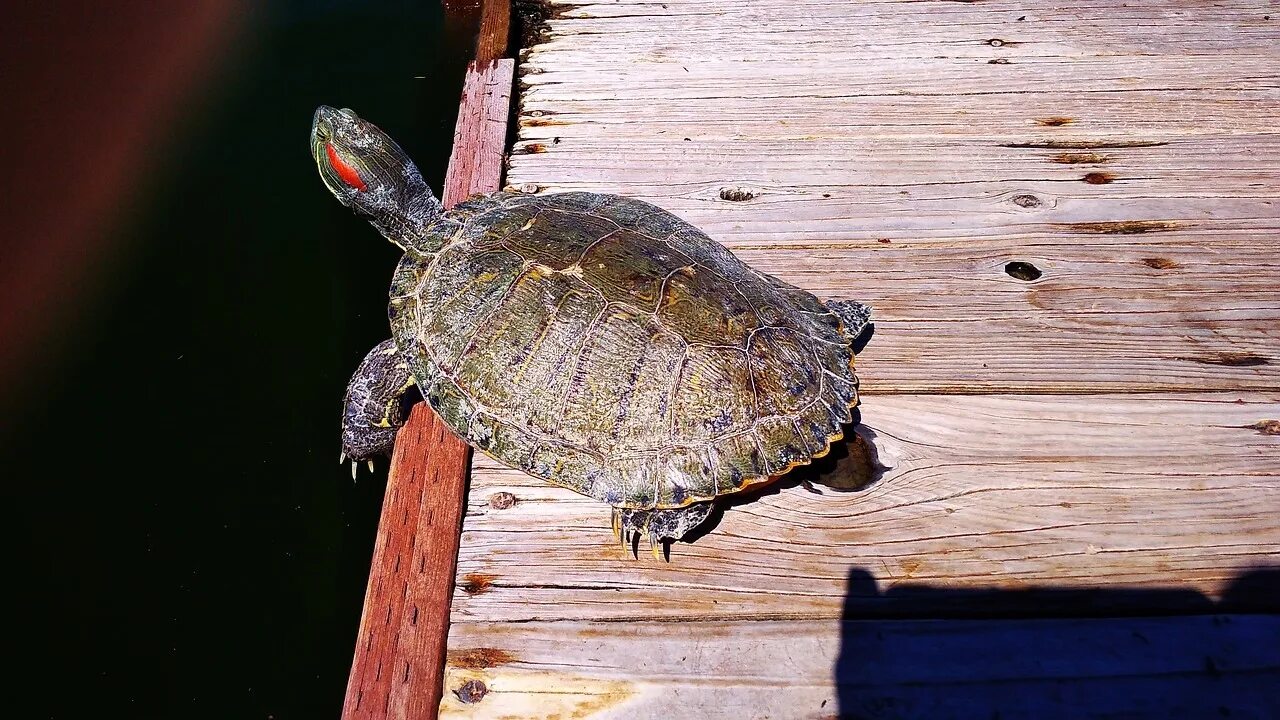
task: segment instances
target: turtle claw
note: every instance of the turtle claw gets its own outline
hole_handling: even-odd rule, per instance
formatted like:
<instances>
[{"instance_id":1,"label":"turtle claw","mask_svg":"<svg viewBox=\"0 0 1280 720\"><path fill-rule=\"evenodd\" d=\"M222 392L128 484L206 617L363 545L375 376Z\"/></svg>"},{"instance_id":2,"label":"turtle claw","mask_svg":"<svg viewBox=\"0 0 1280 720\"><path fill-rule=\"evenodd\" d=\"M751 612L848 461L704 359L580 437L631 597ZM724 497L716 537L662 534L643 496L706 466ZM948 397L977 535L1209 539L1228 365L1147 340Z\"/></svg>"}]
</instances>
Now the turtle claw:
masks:
<instances>
[{"instance_id":1,"label":"turtle claw","mask_svg":"<svg viewBox=\"0 0 1280 720\"><path fill-rule=\"evenodd\" d=\"M647 510L613 507L611 523L615 534L625 550L630 546L633 556L638 559L638 547L641 536L647 539L654 559L670 562L668 542L682 538L710 516L712 503L696 503L685 507Z\"/></svg>"},{"instance_id":2,"label":"turtle claw","mask_svg":"<svg viewBox=\"0 0 1280 720\"><path fill-rule=\"evenodd\" d=\"M371 474L374 473L375 469L374 461L372 459L368 459L366 462L369 470Z\"/></svg>"},{"instance_id":3,"label":"turtle claw","mask_svg":"<svg viewBox=\"0 0 1280 720\"><path fill-rule=\"evenodd\" d=\"M358 470L358 461L353 460L351 463L351 475L353 482L357 480Z\"/></svg>"},{"instance_id":4,"label":"turtle claw","mask_svg":"<svg viewBox=\"0 0 1280 720\"><path fill-rule=\"evenodd\" d=\"M669 562L666 553L666 549L664 540L651 532L648 537L651 553L655 561L662 561Z\"/></svg>"}]
</instances>

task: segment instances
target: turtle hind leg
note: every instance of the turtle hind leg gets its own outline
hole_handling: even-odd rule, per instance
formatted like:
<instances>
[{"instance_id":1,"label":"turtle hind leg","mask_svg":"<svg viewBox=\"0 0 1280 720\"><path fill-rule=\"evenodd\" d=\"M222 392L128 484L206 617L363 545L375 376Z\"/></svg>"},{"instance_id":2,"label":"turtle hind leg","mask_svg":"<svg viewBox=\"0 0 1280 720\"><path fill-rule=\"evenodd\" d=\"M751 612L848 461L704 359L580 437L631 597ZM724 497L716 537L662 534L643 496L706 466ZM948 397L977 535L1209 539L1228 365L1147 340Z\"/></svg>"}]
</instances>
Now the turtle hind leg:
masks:
<instances>
[{"instance_id":1,"label":"turtle hind leg","mask_svg":"<svg viewBox=\"0 0 1280 720\"><path fill-rule=\"evenodd\" d=\"M353 464L352 473L354 479L359 461L368 461L372 466L372 457L379 455L389 455L393 447L397 430L405 421L401 399L414 383L412 374L398 352L392 340L388 339L374 347L365 357L348 383L343 409L341 434L342 454L340 460L350 459Z\"/></svg>"},{"instance_id":2,"label":"turtle hind leg","mask_svg":"<svg viewBox=\"0 0 1280 720\"><path fill-rule=\"evenodd\" d=\"M667 542L681 539L709 517L713 508L713 502L701 502L679 508L643 510L637 509L613 508L613 527L624 547L631 546L634 553L640 537L647 537L654 559L666 559Z\"/></svg>"}]
</instances>

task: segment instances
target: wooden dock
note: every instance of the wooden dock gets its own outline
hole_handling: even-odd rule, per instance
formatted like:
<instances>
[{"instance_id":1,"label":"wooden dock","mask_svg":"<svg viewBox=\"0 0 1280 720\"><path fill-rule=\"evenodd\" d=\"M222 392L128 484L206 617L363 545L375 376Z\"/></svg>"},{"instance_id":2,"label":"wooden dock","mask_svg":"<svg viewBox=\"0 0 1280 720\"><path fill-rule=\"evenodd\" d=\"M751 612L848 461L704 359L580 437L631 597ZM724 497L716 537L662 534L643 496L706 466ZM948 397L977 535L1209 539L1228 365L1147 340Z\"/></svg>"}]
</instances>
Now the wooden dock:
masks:
<instances>
[{"instance_id":1,"label":"wooden dock","mask_svg":"<svg viewBox=\"0 0 1280 720\"><path fill-rule=\"evenodd\" d=\"M524 192L609 191L655 202L698 225L756 267L827 298L856 298L876 307L876 332L858 359L864 390L864 445L826 477L874 462L880 478L864 491L844 492L792 482L732 504L706 536L673 547L670 565L634 559L613 540L602 505L475 457L454 597L442 717L741 718L928 717L1093 717L1120 710L1137 717L1196 717L1225 710L1250 717L1280 716L1280 626L1274 615L1212 615L1280 607L1280 200L1280 8L1260 0L1219 2L1067 0L1042 9L1009 2L619 0L592 4L552 2L536 42L519 58L517 133L505 183Z\"/></svg>"},{"instance_id":2,"label":"wooden dock","mask_svg":"<svg viewBox=\"0 0 1280 720\"><path fill-rule=\"evenodd\" d=\"M505 184L531 194L585 189L643 198L692 221L756 267L827 298L854 298L875 306L876 331L857 359L864 394L859 439L838 457L728 505L709 533L672 547L670 565L632 557L614 541L603 505L475 456L461 538L440 713L441 718L649 718L1280 717L1280 119L1280 8L1263 0L1210 2L1065 0L1043 9L1005 1L606 0L593 4L550 0L540 29L518 60L516 138Z\"/></svg>"}]
</instances>

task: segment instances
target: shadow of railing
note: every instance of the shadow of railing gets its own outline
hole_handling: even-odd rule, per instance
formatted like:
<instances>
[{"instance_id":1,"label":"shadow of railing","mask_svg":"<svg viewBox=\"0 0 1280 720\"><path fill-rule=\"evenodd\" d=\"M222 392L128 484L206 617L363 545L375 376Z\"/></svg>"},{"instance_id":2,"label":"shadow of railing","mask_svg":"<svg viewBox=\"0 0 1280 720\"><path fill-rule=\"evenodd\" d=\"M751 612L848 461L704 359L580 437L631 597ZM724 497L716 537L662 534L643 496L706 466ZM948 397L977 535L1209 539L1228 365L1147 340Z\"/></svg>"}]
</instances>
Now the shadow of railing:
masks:
<instances>
[{"instance_id":1,"label":"shadow of railing","mask_svg":"<svg viewBox=\"0 0 1280 720\"><path fill-rule=\"evenodd\" d=\"M1055 719L1280 718L1280 569L1266 568L1242 574L1216 602L1198 592L1184 589L1114 589L1034 588L1023 590L941 588L924 585L896 585L881 593L868 571L852 569L843 614L840 652L835 669L840 718L864 720L975 718L1009 720L1016 718Z\"/></svg>"}]
</instances>

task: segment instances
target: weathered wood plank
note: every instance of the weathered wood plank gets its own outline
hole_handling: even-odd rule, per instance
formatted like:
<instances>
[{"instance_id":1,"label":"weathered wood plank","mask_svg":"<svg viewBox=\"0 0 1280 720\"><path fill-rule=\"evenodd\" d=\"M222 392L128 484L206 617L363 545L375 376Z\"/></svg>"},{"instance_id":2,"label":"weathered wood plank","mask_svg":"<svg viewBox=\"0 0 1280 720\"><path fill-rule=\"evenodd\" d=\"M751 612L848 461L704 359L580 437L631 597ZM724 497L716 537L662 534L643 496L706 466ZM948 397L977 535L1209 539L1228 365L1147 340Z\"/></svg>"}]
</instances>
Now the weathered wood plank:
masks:
<instances>
[{"instance_id":1,"label":"weathered wood plank","mask_svg":"<svg viewBox=\"0 0 1280 720\"><path fill-rule=\"evenodd\" d=\"M1269 390L1280 386L1280 269L1267 253L1273 236L1280 236L1280 123L1280 29L1258 2L1233 2L1211 8L1151 0L1118 7L1079 1L1030 10L1012 3L767 1L753 4L625 2L564 7L549 21L541 43L525 52L519 140L513 150L508 186L538 192L587 189L639 197L669 208L740 253L750 263L820 295L858 298L876 307L879 333L861 360L868 392L1056 392ZM1044 276L1027 283L1004 273L1009 261L1031 262ZM726 190L746 190L747 201L721 198Z\"/></svg>"},{"instance_id":2,"label":"weathered wood plank","mask_svg":"<svg viewBox=\"0 0 1280 720\"><path fill-rule=\"evenodd\" d=\"M495 191L500 187L505 155L507 120L511 98L514 61L507 59L492 61L475 61L469 67L465 80L456 133L444 190L445 205L452 206L475 194Z\"/></svg>"},{"instance_id":3,"label":"weathered wood plank","mask_svg":"<svg viewBox=\"0 0 1280 720\"><path fill-rule=\"evenodd\" d=\"M633 146L666 136L750 140L770 136L817 141L897 137L915 137L924 142L945 138L972 138L990 142L993 136L1094 139L1109 137L1156 140L1187 136L1189 129L1199 129L1191 138L1269 132L1277 127L1272 111L1280 104L1272 90L1246 91L1213 88L1132 90L1084 94L1059 87L1043 87L1034 92L1009 92L999 85L959 110L928 94L849 97L808 96L803 104L791 101L780 114L778 99L746 95L718 108L711 124L685 100L652 98L640 112L644 122L638 125L635 110L619 102L565 98L544 101L522 95L521 137L530 140L552 138L607 138L623 131ZM1042 124L1055 119L1069 120L1063 126ZM572 143L556 150L569 153L575 147Z\"/></svg>"},{"instance_id":4,"label":"weathered wood plank","mask_svg":"<svg viewBox=\"0 0 1280 720\"><path fill-rule=\"evenodd\" d=\"M479 702L467 705L447 695L440 712L443 718L622 718L638 720L692 717L741 719L958 718L1272 717L1280 712L1280 616L1206 616L1096 620L783 622L601 623L459 624L455 629L445 685L453 690L478 681L489 691Z\"/></svg>"},{"instance_id":5,"label":"weathered wood plank","mask_svg":"<svg viewBox=\"0 0 1280 720\"><path fill-rule=\"evenodd\" d=\"M791 482L730 507L712 531L693 542L673 545L671 565L635 560L612 538L604 505L476 457L459 565L463 593L454 596L454 618L465 621L838 617L849 601L866 613L886 613L881 593L848 586L850 568L858 568L884 588L923 583L951 590L895 601L893 611L984 613L984 604L966 597L973 588L1029 589L1050 586L1091 590L1120 586L1173 586L1217 600L1233 577L1252 567L1277 563L1280 547L1280 435L1266 434L1258 422L1280 418L1280 395L1227 393L1184 395L1013 396L867 396L862 417L885 471L881 480L862 492L813 494ZM488 498L499 491L515 495L514 508L494 509ZM1074 603L1077 597L1048 593L1043 606ZM1105 596L1095 606L1099 612L1136 609L1107 607ZM1137 600L1173 602L1173 595Z\"/></svg>"},{"instance_id":6,"label":"weathered wood plank","mask_svg":"<svg viewBox=\"0 0 1280 720\"><path fill-rule=\"evenodd\" d=\"M448 674L449 689L441 713L458 717L1150 717L1277 714L1278 627L1273 617L915 622L887 619L1277 611L1274 568L1280 561L1280 403L1280 267L1270 251L1280 233L1280 55L1280 27L1267 3L1065 0L1043 8L999 0L980 3L816 0L622 0L590 4L551 0L552 16L522 60L519 130L507 185L528 192L583 190L629 194L667 207L727 244L753 265L825 297L856 297L877 307L877 332L859 358L866 442L885 468L879 481L860 492L808 491L797 478L731 503L708 533L673 548L671 565L634 560L612 539L603 505L476 457L463 535ZM858 462L831 459L816 477L837 480ZM1024 280L1005 271L1013 260L1034 265L1042 275Z\"/></svg>"},{"instance_id":7,"label":"weathered wood plank","mask_svg":"<svg viewBox=\"0 0 1280 720\"><path fill-rule=\"evenodd\" d=\"M451 601L456 573L459 535L465 503L470 451L425 404L418 404L397 436L353 662L342 714L343 719L433 718L439 706ZM495 191L500 185L514 63L510 59L471 64L465 80L443 201L449 207L476 193Z\"/></svg>"},{"instance_id":8,"label":"weathered wood plank","mask_svg":"<svg viewBox=\"0 0 1280 720\"><path fill-rule=\"evenodd\" d=\"M482 3L479 31L477 39L476 62L484 64L502 58L506 55L510 31L511 1L507 0L493 1L487 0ZM507 86L506 91L509 92L511 86Z\"/></svg>"},{"instance_id":9,"label":"weathered wood plank","mask_svg":"<svg viewBox=\"0 0 1280 720\"><path fill-rule=\"evenodd\" d=\"M404 428L398 433L385 495L366 596L342 716L344 720L431 717L439 702L442 666L449 621L447 610L451 599L457 559L457 534L461 523L469 448L456 439L428 407L420 403L414 408Z\"/></svg>"},{"instance_id":10,"label":"weathered wood plank","mask_svg":"<svg viewBox=\"0 0 1280 720\"><path fill-rule=\"evenodd\" d=\"M1042 87L1047 75L1069 76L1085 95L1143 90L1214 88L1220 90L1260 93L1274 89L1274 77L1280 62L1273 55L1251 58L1250 67L1209 65L1203 57L1126 58L1125 71L1134 75L1118 77L1114 60L1105 58L1073 59L1069 62L1040 62L1031 73L1027 67L997 75L990 68L1012 69L1014 65L991 65L980 59L958 62L951 58L903 60L885 64L886 70L869 74L860 67L834 68L818 76L799 67L773 66L750 86L728 94L730 80L741 80L744 73L740 63L727 63L722 67L700 63L653 63L643 75L624 69L532 73L521 77L522 92L532 100L544 102L567 97L580 101L600 100L616 102L713 99L730 102L741 96L775 99L782 105L807 97L843 98L854 100L864 96L925 95L939 98L982 95L995 91L1002 93L1032 93ZM618 87L626 85L627 95L619 97Z\"/></svg>"},{"instance_id":11,"label":"weathered wood plank","mask_svg":"<svg viewBox=\"0 0 1280 720\"><path fill-rule=\"evenodd\" d=\"M984 139L950 135L855 137L856 128L841 136L790 135L790 127L774 131L783 137L698 138L676 134L627 144L632 167L610 163L600 154L618 143L606 137L574 137L571 127L558 126L550 144L542 137L515 145L513 165L536 162L546 176L534 184L549 191L600 182L641 195L683 200L688 207L750 213L756 204L729 206L718 196L722 183L758 185L762 199L787 202L792 213L818 213L860 199L872 218L890 217L920 200L938 196L978 202L992 188L1038 190L1102 207L1142 199L1191 201L1199 211L1216 200L1240 199L1228 205L1228 218L1276 218L1277 212L1265 181L1280 170L1275 154L1280 142L1274 132L1164 139L1150 133L1119 136L1085 128L1064 132L1042 132L1030 128ZM901 197L889 207L871 207L873 198L890 190ZM835 202L816 202L830 199L834 188L845 188ZM1221 173L1212 186L1204 185L1209 172ZM771 158L766 165L752 159L760 154ZM1086 182L1087 173L1109 173ZM520 176L509 178L514 187L522 187ZM1122 147L1131 142L1152 143L1135 147ZM1075 207L1077 215L1090 208ZM1076 220L1106 219L1084 216Z\"/></svg>"}]
</instances>

